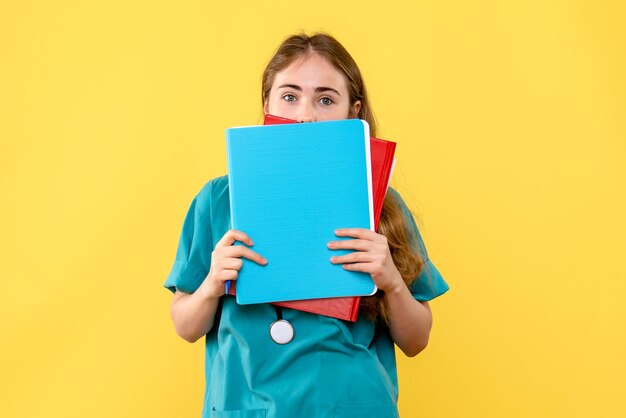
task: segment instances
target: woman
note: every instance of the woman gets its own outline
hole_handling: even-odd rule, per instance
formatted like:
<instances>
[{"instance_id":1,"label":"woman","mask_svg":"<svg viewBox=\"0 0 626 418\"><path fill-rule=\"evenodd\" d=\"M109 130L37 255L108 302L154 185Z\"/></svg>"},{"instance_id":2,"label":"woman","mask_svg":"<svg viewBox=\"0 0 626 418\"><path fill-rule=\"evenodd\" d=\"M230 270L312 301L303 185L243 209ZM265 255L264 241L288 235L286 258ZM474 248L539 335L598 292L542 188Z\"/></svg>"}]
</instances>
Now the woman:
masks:
<instances>
[{"instance_id":1,"label":"woman","mask_svg":"<svg viewBox=\"0 0 626 418\"><path fill-rule=\"evenodd\" d=\"M397 417L397 377L394 350L394 342L407 356L414 356L426 347L432 322L428 301L448 290L446 283L430 261L412 216L398 193L390 188L385 199L378 232L357 228L336 230L337 236L353 238L329 242L329 249L348 249L354 252L330 260L349 270L369 273L380 291L375 296L363 298L358 319L355 323L289 309L283 309L283 317L297 329L297 336L289 344L276 344L269 336L268 327L276 318L276 310L269 304L237 305L234 298L225 294L225 281L235 280L245 258L262 265L268 262L252 249L253 241L244 231L230 230L228 179L224 176L209 181L193 200L184 223L175 263L165 284L174 294L170 310L177 333L191 343L206 335L206 380L203 417L362 417ZM343 119L359 117L369 123L372 136L376 136L376 126L361 75L355 62L341 44L327 34L301 35L286 38L270 61L263 75L262 98L264 112L302 122ZM248 246L232 245L235 241L243 242Z\"/></svg>"}]
</instances>

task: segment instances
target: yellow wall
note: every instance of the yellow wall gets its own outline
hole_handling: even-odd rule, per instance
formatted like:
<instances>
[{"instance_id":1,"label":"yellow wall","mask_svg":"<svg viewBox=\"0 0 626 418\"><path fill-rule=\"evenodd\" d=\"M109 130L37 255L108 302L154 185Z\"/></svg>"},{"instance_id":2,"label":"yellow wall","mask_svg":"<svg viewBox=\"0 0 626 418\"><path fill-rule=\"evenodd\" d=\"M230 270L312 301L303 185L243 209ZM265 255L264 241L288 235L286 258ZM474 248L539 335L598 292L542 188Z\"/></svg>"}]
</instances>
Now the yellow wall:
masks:
<instances>
[{"instance_id":1,"label":"yellow wall","mask_svg":"<svg viewBox=\"0 0 626 418\"><path fill-rule=\"evenodd\" d=\"M623 395L626 345L625 269L626 203L626 13L619 1L407 1L403 4L376 1L266 2L156 1L0 1L0 246L3 296L0 306L0 416L9 417L199 417L204 383L202 342L190 345L175 335L169 316L170 294L161 286L172 264L183 219L190 200L206 180L225 173L224 128L260 122L259 81L263 65L285 35L298 30L326 30L339 37L361 66L381 125L381 136L399 143L394 183L418 215L430 254L452 287L452 292L432 303L435 324L429 348L415 359L399 359L402 417L626 417Z\"/></svg>"}]
</instances>

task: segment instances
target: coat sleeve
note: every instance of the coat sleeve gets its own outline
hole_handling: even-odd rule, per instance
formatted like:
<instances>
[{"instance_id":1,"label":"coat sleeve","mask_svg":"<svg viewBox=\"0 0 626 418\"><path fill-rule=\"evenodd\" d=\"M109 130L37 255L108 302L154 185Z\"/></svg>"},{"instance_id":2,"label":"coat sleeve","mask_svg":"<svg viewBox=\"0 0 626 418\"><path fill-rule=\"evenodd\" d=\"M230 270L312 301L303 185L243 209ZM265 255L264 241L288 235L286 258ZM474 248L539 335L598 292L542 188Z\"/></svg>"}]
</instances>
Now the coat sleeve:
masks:
<instances>
[{"instance_id":1,"label":"coat sleeve","mask_svg":"<svg viewBox=\"0 0 626 418\"><path fill-rule=\"evenodd\" d=\"M210 212L206 206L206 199L198 194L193 200L185 217L174 263L163 286L173 292L177 290L187 293L194 293L207 276L211 266L212 238L210 216Z\"/></svg>"}]
</instances>

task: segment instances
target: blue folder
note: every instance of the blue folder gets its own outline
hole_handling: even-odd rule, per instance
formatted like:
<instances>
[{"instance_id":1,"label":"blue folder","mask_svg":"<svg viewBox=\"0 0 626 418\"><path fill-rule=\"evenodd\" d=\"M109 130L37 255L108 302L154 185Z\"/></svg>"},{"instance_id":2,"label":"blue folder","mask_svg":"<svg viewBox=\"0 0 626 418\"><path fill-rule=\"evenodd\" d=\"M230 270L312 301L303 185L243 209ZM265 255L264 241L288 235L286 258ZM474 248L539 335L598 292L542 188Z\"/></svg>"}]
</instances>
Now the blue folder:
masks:
<instances>
[{"instance_id":1,"label":"blue folder","mask_svg":"<svg viewBox=\"0 0 626 418\"><path fill-rule=\"evenodd\" d=\"M372 295L377 289L369 273L348 271L330 262L330 257L349 253L353 250L328 250L328 241L353 238L335 236L334 230L338 228L358 227L374 230L369 127L366 121L356 119L294 124L228 128L226 132L231 219L231 227L247 233L255 243L252 249L269 260L265 267L244 258L237 280L237 303L248 304L334 297Z\"/></svg>"}]
</instances>

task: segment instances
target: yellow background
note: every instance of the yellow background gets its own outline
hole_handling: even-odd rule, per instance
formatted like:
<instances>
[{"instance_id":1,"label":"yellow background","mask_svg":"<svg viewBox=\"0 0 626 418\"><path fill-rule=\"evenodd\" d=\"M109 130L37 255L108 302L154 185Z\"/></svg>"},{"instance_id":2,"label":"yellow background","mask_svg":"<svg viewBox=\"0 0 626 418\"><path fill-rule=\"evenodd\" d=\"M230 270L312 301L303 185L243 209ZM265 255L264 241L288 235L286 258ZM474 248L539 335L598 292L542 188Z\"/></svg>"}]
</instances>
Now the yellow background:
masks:
<instances>
[{"instance_id":1,"label":"yellow background","mask_svg":"<svg viewBox=\"0 0 626 418\"><path fill-rule=\"evenodd\" d=\"M402 417L626 417L623 393L626 370L625 238L626 230L626 13L620 1L414 1L222 2L200 1L23 1L0 1L0 217L2 288L0 311L0 416L8 417L199 417L203 398L204 341L189 345L175 334L169 315L170 292L161 287L172 265L184 215L194 195L207 180L226 173L224 128L260 122L260 75L265 64L284 36L299 30L327 30L344 43L362 69L380 125L380 136L398 142L398 163L393 183L416 213L431 256L453 290L432 303L435 323L428 349L412 360L399 355L400 405Z\"/></svg>"}]
</instances>

